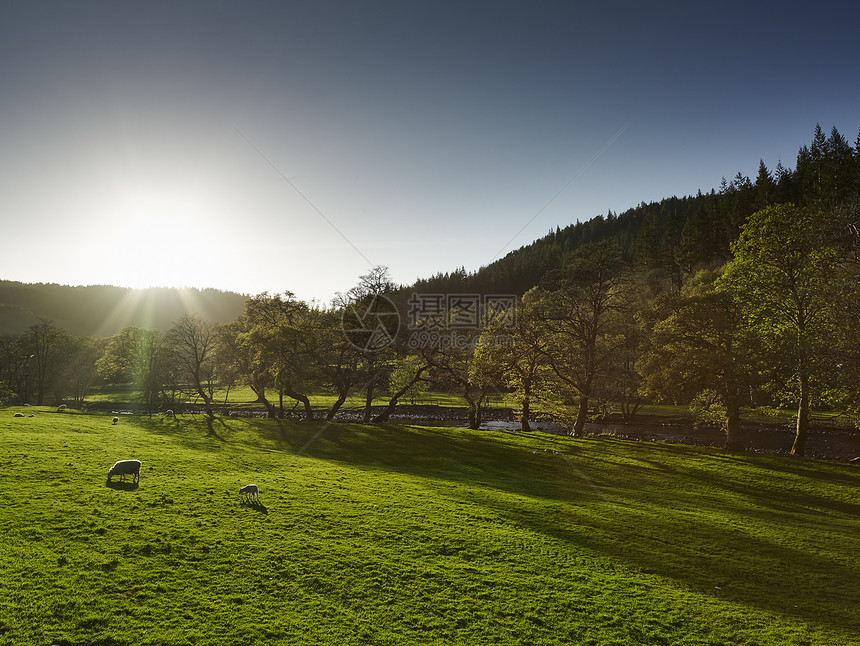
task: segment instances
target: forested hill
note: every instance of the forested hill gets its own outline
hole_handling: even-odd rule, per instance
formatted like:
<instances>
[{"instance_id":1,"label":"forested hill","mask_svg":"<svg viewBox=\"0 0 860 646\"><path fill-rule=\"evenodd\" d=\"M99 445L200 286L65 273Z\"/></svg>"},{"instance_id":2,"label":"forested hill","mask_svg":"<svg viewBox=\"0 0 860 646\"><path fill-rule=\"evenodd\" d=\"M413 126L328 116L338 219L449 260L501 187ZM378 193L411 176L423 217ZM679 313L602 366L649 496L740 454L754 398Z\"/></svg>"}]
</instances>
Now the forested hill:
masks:
<instances>
[{"instance_id":1,"label":"forested hill","mask_svg":"<svg viewBox=\"0 0 860 646\"><path fill-rule=\"evenodd\" d=\"M584 245L608 239L616 240L626 258L648 267L664 278L679 284L682 274L698 268L720 264L729 258L729 248L749 215L771 204L791 202L801 206L830 209L860 195L860 134L853 145L834 127L828 136L816 125L811 144L800 146L794 170L784 167L781 162L772 171L760 160L757 176L752 179L738 172L730 181L723 178L719 189L684 197L671 197L648 204L643 203L620 214L610 213L551 231L545 236L472 273L460 269L417 281L412 290L426 293L523 293L537 284L547 271L564 266L578 249Z\"/></svg>"},{"instance_id":2,"label":"forested hill","mask_svg":"<svg viewBox=\"0 0 860 646\"><path fill-rule=\"evenodd\" d=\"M0 334L19 335L43 319L50 321L59 328L74 336L111 336L125 326L132 325L139 327L166 330L184 313L197 314L207 320L218 323L234 320L242 311L246 297L236 293L213 290L156 288L139 290L110 286L67 286L56 284L30 284L0 280Z\"/></svg>"}]
</instances>

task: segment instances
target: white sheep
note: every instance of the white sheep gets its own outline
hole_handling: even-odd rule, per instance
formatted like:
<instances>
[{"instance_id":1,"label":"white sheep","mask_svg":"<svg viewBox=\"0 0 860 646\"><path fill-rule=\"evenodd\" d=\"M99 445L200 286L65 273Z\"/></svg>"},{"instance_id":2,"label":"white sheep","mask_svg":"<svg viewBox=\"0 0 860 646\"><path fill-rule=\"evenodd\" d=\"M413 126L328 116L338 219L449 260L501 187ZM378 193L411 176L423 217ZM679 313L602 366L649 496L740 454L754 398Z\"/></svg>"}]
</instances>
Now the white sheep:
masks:
<instances>
[{"instance_id":1,"label":"white sheep","mask_svg":"<svg viewBox=\"0 0 860 646\"><path fill-rule=\"evenodd\" d=\"M107 478L107 482L110 483L112 476L116 475L120 476L120 480L124 481L125 475L133 475L132 482L139 482L139 475L141 464L141 460L131 459L117 461L109 470Z\"/></svg>"},{"instance_id":2,"label":"white sheep","mask_svg":"<svg viewBox=\"0 0 860 646\"><path fill-rule=\"evenodd\" d=\"M15 412L17 413L14 413L13 417L20 418L21 418L25 417L24 413L19 412Z\"/></svg>"},{"instance_id":3,"label":"white sheep","mask_svg":"<svg viewBox=\"0 0 860 646\"><path fill-rule=\"evenodd\" d=\"M118 423L119 419L119 418L115 416L115 417L112 418L112 422L114 426L115 425Z\"/></svg>"},{"instance_id":4,"label":"white sheep","mask_svg":"<svg viewBox=\"0 0 860 646\"><path fill-rule=\"evenodd\" d=\"M62 412L68 407L66 406L68 405L62 404L58 406L57 412Z\"/></svg>"},{"instance_id":5,"label":"white sheep","mask_svg":"<svg viewBox=\"0 0 860 646\"><path fill-rule=\"evenodd\" d=\"M174 417L174 413L173 410L169 409L164 412L165 416L170 417Z\"/></svg>"},{"instance_id":6,"label":"white sheep","mask_svg":"<svg viewBox=\"0 0 860 646\"><path fill-rule=\"evenodd\" d=\"M258 500L259 489L256 484L249 484L239 489L239 492L248 500Z\"/></svg>"}]
</instances>

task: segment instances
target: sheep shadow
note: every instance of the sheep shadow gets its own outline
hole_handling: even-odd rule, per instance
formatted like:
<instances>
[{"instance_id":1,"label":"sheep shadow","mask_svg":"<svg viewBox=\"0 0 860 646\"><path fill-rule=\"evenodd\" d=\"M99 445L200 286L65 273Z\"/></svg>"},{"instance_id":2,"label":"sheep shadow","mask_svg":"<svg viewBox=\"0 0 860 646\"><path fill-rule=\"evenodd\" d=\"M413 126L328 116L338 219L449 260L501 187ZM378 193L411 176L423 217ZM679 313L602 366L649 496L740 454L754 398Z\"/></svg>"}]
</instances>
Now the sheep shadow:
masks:
<instances>
[{"instance_id":1,"label":"sheep shadow","mask_svg":"<svg viewBox=\"0 0 860 646\"><path fill-rule=\"evenodd\" d=\"M250 508L255 510L266 515L269 513L268 508L257 500L242 500L239 506Z\"/></svg>"},{"instance_id":2,"label":"sheep shadow","mask_svg":"<svg viewBox=\"0 0 860 646\"><path fill-rule=\"evenodd\" d=\"M110 489L121 491L132 491L137 490L139 486L139 482L116 481L112 481L105 484Z\"/></svg>"}]
</instances>

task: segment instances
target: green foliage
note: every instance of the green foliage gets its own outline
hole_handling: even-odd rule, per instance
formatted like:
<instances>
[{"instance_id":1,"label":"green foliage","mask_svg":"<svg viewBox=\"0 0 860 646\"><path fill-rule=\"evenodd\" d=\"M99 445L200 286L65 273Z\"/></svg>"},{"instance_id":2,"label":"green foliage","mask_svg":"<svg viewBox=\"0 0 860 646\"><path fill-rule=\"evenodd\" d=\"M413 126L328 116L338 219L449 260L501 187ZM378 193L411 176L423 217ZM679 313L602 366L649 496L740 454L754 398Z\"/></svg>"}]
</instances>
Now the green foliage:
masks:
<instances>
[{"instance_id":1,"label":"green foliage","mask_svg":"<svg viewBox=\"0 0 860 646\"><path fill-rule=\"evenodd\" d=\"M402 396L403 399L412 402L421 397L422 394L427 392L428 384L425 379L421 379L412 383L415 374L423 363L420 357L416 355L408 355L396 363L391 372L389 380L389 392L397 392L402 389L408 387Z\"/></svg>"},{"instance_id":2,"label":"green foliage","mask_svg":"<svg viewBox=\"0 0 860 646\"><path fill-rule=\"evenodd\" d=\"M825 213L788 204L770 206L752 215L745 224L738 239L732 246L734 257L727 267L720 284L734 296L742 314L743 325L763 343L767 364L795 378L798 407L797 439L793 451L803 454L810 403L821 399L821 385L834 370L834 357L838 356L839 316L842 301L854 296L837 249L833 243L831 218Z\"/></svg>"},{"instance_id":3,"label":"green foliage","mask_svg":"<svg viewBox=\"0 0 860 646\"><path fill-rule=\"evenodd\" d=\"M725 427L726 423L726 408L723 402L724 398L716 391L709 389L705 389L696 394L690 405L690 410L694 421L694 425L717 425Z\"/></svg>"},{"instance_id":4,"label":"green foliage","mask_svg":"<svg viewBox=\"0 0 860 646\"><path fill-rule=\"evenodd\" d=\"M11 485L1 492L0 643L21 646L97 643L124 646L453 643L532 644L655 644L791 646L857 643L857 555L860 545L856 495L860 473L850 465L755 455L733 456L705 448L450 429L207 418L149 419L123 415L115 428L107 416L39 410L34 418L14 419L9 408L0 419L0 480ZM141 484L105 486L106 469L118 458L142 459ZM261 486L260 505L242 503L237 489L251 481Z\"/></svg>"},{"instance_id":5,"label":"green foliage","mask_svg":"<svg viewBox=\"0 0 860 646\"><path fill-rule=\"evenodd\" d=\"M18 396L12 390L4 381L0 381L0 404L7 402L16 398Z\"/></svg>"}]
</instances>

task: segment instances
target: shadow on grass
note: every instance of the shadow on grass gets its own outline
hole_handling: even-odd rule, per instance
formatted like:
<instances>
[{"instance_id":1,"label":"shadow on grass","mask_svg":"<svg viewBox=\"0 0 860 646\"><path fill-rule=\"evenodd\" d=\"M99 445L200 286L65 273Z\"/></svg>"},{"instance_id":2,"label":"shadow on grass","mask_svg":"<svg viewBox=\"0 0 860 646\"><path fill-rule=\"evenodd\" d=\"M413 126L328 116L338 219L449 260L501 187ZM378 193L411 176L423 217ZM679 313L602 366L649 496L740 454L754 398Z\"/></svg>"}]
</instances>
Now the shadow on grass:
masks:
<instances>
[{"instance_id":1,"label":"shadow on grass","mask_svg":"<svg viewBox=\"0 0 860 646\"><path fill-rule=\"evenodd\" d=\"M854 475L848 466L817 462L799 468L810 472L802 479L795 477L793 459L768 456L727 456L718 452L671 445L651 445L617 440L604 445L603 456L598 442L584 449L585 459L574 459L576 468L604 494L598 499L572 496L562 512L551 516L512 507L488 490L462 492L445 488L439 494L458 497L464 503L480 503L515 526L521 526L572 547L608 556L614 561L625 562L643 572L668 577L700 592L776 612L788 617L797 616L822 627L856 633L860 626L856 614L860 596L856 583L860 576L857 555L860 507L842 498L851 495L849 487L860 487L860 474ZM771 463L787 460L789 477L782 477Z\"/></svg>"},{"instance_id":2,"label":"shadow on grass","mask_svg":"<svg viewBox=\"0 0 860 646\"><path fill-rule=\"evenodd\" d=\"M119 491L133 491L139 489L139 482L119 481L112 481L106 484L106 486L111 489Z\"/></svg>"},{"instance_id":3,"label":"shadow on grass","mask_svg":"<svg viewBox=\"0 0 860 646\"><path fill-rule=\"evenodd\" d=\"M855 611L860 599L856 583L860 576L857 560L860 508L850 493L860 489L860 471L850 465L756 454L731 455L712 448L611 439L577 439L516 432L478 432L445 428L253 419L234 424L218 419L220 435L211 437L202 421L159 425L153 431L178 436L183 445L215 452L235 439L252 450L257 441L262 448L352 465L421 477L442 496L485 507L512 526L524 528L586 554L603 555L641 571L673 579L697 591L846 632L858 631ZM544 501L555 502L559 512L547 515ZM515 500L499 493L521 495Z\"/></svg>"},{"instance_id":4,"label":"shadow on grass","mask_svg":"<svg viewBox=\"0 0 860 646\"><path fill-rule=\"evenodd\" d=\"M284 450L358 466L425 477L438 495L484 506L513 526L522 527L586 552L602 554L641 571L671 578L697 591L789 616L799 616L810 623L849 632L858 629L854 612L860 600L856 585L860 572L855 558L860 507L850 496L860 485L860 475L851 466L820 461L750 454L731 455L714 448L601 438L584 440L515 433L479 432L390 425L330 424L327 428L313 422L303 426L270 423L257 426L260 433L280 442ZM543 501L562 502L561 513L546 515ZM513 500L497 491L525 497Z\"/></svg>"},{"instance_id":5,"label":"shadow on grass","mask_svg":"<svg viewBox=\"0 0 860 646\"><path fill-rule=\"evenodd\" d=\"M249 508L259 512L265 515L268 515L269 511L267 507L257 500L244 500L239 504L243 507Z\"/></svg>"}]
</instances>

